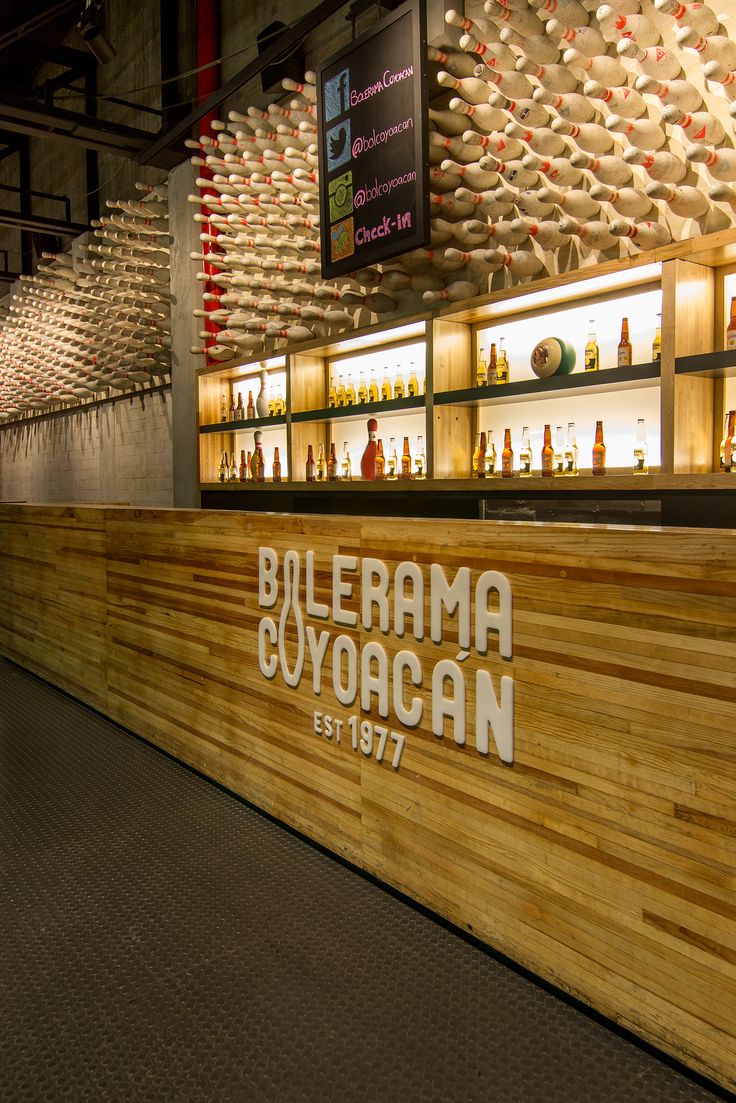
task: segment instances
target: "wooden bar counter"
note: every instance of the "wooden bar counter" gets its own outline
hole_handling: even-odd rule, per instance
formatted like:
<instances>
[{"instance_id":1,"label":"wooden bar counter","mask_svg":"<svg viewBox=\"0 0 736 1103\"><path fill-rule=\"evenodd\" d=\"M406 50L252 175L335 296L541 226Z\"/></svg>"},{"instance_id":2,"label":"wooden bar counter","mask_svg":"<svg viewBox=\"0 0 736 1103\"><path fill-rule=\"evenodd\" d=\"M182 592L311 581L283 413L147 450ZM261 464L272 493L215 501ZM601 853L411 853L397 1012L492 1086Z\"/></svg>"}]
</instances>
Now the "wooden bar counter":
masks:
<instances>
[{"instance_id":1,"label":"wooden bar counter","mask_svg":"<svg viewBox=\"0 0 736 1103\"><path fill-rule=\"evenodd\" d=\"M112 508L0 505L0 651L426 905L719 1083L736 1089L736 531L416 520Z\"/></svg>"}]
</instances>

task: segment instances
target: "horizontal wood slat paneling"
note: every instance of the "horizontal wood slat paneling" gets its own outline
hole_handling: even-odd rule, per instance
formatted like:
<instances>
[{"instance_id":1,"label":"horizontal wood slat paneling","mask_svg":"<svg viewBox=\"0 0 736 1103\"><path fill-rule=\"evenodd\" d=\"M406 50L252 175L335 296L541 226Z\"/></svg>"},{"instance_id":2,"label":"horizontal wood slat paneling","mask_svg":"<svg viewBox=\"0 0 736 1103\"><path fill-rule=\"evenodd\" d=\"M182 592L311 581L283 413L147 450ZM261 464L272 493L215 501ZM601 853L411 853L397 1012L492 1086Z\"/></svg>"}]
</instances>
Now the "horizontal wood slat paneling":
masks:
<instances>
[{"instance_id":1,"label":"horizontal wood slat paneling","mask_svg":"<svg viewBox=\"0 0 736 1103\"><path fill-rule=\"evenodd\" d=\"M721 531L289 516L211 512L0 506L3 565L0 649L328 847L357 863L716 1080L736 1088L736 675L736 532ZM380 558L392 573L399 562L442 563L449 578L459 568L502 571L513 590L513 657L500 659L494 635L488 655L459 658L458 625L446 617L442 643L394 634L305 617L315 630L346 635L358 648L379 641L390 659L403 647L422 662L424 715L418 728L401 729L392 710L387 725L407 737L400 766L363 756L344 729L339 743L313 731L315 709L344 719L362 710L338 703L327 660L320 695L314 695L309 655L297 689L259 671L257 635L261 617L281 612L258 607L258 546L316 554L315 599L332 606L332 554ZM513 676L515 689L515 760L512 766L474 747L475 669ZM467 680L468 743L432 734L429 681L438 658L457 660ZM298 637L289 618L285 649L292 663ZM359 612L356 592L342 604Z\"/></svg>"}]
</instances>

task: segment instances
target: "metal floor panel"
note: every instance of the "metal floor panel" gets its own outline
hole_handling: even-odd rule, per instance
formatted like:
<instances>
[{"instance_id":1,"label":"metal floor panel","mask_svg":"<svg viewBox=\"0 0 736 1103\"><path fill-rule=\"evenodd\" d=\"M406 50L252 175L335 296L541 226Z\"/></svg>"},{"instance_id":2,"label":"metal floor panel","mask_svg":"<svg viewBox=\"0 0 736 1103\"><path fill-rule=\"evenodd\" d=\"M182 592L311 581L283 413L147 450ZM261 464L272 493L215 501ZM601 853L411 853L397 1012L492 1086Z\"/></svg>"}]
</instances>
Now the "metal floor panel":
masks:
<instances>
[{"instance_id":1,"label":"metal floor panel","mask_svg":"<svg viewBox=\"0 0 736 1103\"><path fill-rule=\"evenodd\" d=\"M0 659L0 1101L82 1101L358 1103L710 1103L720 1097L368 880L42 681Z\"/></svg>"}]
</instances>

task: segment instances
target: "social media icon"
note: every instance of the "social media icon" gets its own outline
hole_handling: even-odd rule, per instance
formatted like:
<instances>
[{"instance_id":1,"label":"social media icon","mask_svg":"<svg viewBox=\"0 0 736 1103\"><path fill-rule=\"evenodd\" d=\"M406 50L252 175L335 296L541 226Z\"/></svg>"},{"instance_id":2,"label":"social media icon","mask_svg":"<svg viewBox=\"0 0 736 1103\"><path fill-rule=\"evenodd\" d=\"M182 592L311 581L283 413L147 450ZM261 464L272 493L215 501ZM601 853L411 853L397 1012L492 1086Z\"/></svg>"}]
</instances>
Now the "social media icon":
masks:
<instances>
[{"instance_id":1,"label":"social media icon","mask_svg":"<svg viewBox=\"0 0 736 1103\"><path fill-rule=\"evenodd\" d=\"M335 178L329 182L328 189L330 217L330 222L334 222L351 214L353 210L353 199L352 172L348 171L344 174Z\"/></svg>"},{"instance_id":2,"label":"social media icon","mask_svg":"<svg viewBox=\"0 0 736 1103\"><path fill-rule=\"evenodd\" d=\"M350 95L349 69L346 68L324 84L324 115L325 121L329 121L346 113L349 107Z\"/></svg>"}]
</instances>

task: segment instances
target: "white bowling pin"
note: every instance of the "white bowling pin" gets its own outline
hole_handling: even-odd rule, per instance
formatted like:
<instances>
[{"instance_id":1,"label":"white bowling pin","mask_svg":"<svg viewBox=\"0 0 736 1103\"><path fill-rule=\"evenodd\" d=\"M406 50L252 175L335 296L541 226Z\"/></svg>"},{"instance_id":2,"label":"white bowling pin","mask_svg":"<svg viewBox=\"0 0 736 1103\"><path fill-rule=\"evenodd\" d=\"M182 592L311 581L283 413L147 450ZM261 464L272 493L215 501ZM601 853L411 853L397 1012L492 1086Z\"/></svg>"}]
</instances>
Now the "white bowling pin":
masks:
<instances>
[{"instance_id":1,"label":"white bowling pin","mask_svg":"<svg viewBox=\"0 0 736 1103\"><path fill-rule=\"evenodd\" d=\"M475 59L464 52L452 51L444 51L428 45L427 50L428 59L437 63L446 71L457 77L469 77L473 75L477 63Z\"/></svg>"},{"instance_id":2,"label":"white bowling pin","mask_svg":"<svg viewBox=\"0 0 736 1103\"><path fill-rule=\"evenodd\" d=\"M704 36L715 34L718 30L719 20L715 13L705 4L698 2L684 4L676 0L654 0L654 6L658 11L671 16L674 21L681 26L688 27L697 33Z\"/></svg>"},{"instance_id":3,"label":"white bowling pin","mask_svg":"<svg viewBox=\"0 0 736 1103\"><path fill-rule=\"evenodd\" d=\"M679 126L690 141L699 142L708 145L719 145L725 137L725 131L719 120L709 112L704 112L685 113L673 104L665 106L661 116L665 123Z\"/></svg>"},{"instance_id":4,"label":"white bowling pin","mask_svg":"<svg viewBox=\"0 0 736 1103\"><path fill-rule=\"evenodd\" d=\"M652 202L636 188L629 188L614 189L602 184L596 184L590 188L590 196L599 201L609 203L621 216L633 218L644 217L652 210Z\"/></svg>"},{"instance_id":5,"label":"white bowling pin","mask_svg":"<svg viewBox=\"0 0 736 1103\"><path fill-rule=\"evenodd\" d=\"M489 103L478 105L471 105L459 98L452 98L450 102L451 113L457 114L458 120L463 126L463 134L467 128L467 117L481 132L490 133L503 128L507 120L504 112Z\"/></svg>"},{"instance_id":6,"label":"white bowling pin","mask_svg":"<svg viewBox=\"0 0 736 1103\"><path fill-rule=\"evenodd\" d=\"M687 27L683 27L678 30L676 37L677 42L680 47L694 50L700 57L702 63L710 61L717 61L729 70L736 69L736 44L725 36L715 35L704 37Z\"/></svg>"},{"instance_id":7,"label":"white bowling pin","mask_svg":"<svg viewBox=\"0 0 736 1103\"><path fill-rule=\"evenodd\" d=\"M430 122L441 135L445 136L456 137L462 134L467 127L464 115L458 109L440 110L429 108L428 115ZM467 108L471 107L462 99L454 98L450 102L454 104L462 104Z\"/></svg>"},{"instance_id":8,"label":"white bowling pin","mask_svg":"<svg viewBox=\"0 0 736 1103\"><path fill-rule=\"evenodd\" d=\"M591 221L583 223L579 223L572 219L566 218L560 221L559 226L561 233L570 236L575 236L588 248L603 251L611 248L617 244L617 239L611 232L611 227L607 222L599 221Z\"/></svg>"},{"instance_id":9,"label":"white bowling pin","mask_svg":"<svg viewBox=\"0 0 736 1103\"><path fill-rule=\"evenodd\" d=\"M548 128L538 128L530 131L517 123L509 123L505 129L505 134L509 137L524 142L530 151L546 157L562 156L569 151L565 140Z\"/></svg>"},{"instance_id":10,"label":"white bowling pin","mask_svg":"<svg viewBox=\"0 0 736 1103\"><path fill-rule=\"evenodd\" d=\"M509 99L499 92L495 92L490 95L489 104L507 113L517 122L528 128L549 126L551 116L544 106L532 99L514 100Z\"/></svg>"},{"instance_id":11,"label":"white bowling pin","mask_svg":"<svg viewBox=\"0 0 736 1103\"><path fill-rule=\"evenodd\" d=\"M558 249L568 243L568 237L560 232L559 225L556 221L542 221L523 219L512 220L511 229L530 238L546 249Z\"/></svg>"},{"instance_id":12,"label":"white bowling pin","mask_svg":"<svg viewBox=\"0 0 736 1103\"><path fill-rule=\"evenodd\" d=\"M572 48L587 57L604 57L607 52L608 44L603 36L595 29L591 27L569 27L554 18L546 23L545 28L548 35L560 42L560 49Z\"/></svg>"},{"instance_id":13,"label":"white bowling pin","mask_svg":"<svg viewBox=\"0 0 736 1103\"><path fill-rule=\"evenodd\" d=\"M638 92L628 86L622 86L614 88L607 88L595 81L589 81L584 84L583 92L586 96L604 102L609 110L625 118L639 118L647 113L647 105Z\"/></svg>"},{"instance_id":14,"label":"white bowling pin","mask_svg":"<svg viewBox=\"0 0 736 1103\"><path fill-rule=\"evenodd\" d=\"M496 170L506 185L519 191L537 186L539 179L539 174L524 167L522 161L513 160L506 162L497 161L492 155L487 155L481 163L488 168L494 161Z\"/></svg>"},{"instance_id":15,"label":"white bowling pin","mask_svg":"<svg viewBox=\"0 0 736 1103\"><path fill-rule=\"evenodd\" d=\"M440 170L461 178L463 185L472 190L483 190L498 185L498 175L494 172L487 172L480 168L479 163L462 164L446 159L440 164Z\"/></svg>"},{"instance_id":16,"label":"white bowling pin","mask_svg":"<svg viewBox=\"0 0 736 1103\"><path fill-rule=\"evenodd\" d=\"M491 42L481 41L469 34L464 34L459 41L462 49L482 58L484 63L488 68L498 71L508 71L515 70L516 64L516 56L511 49L499 40Z\"/></svg>"},{"instance_id":17,"label":"white bowling pin","mask_svg":"<svg viewBox=\"0 0 736 1103\"><path fill-rule=\"evenodd\" d=\"M589 24L589 14L583 6L575 0L529 0L529 6L535 9L541 19L546 21L552 18L556 18L566 25L577 27Z\"/></svg>"},{"instance_id":18,"label":"white bowling pin","mask_svg":"<svg viewBox=\"0 0 736 1103\"><path fill-rule=\"evenodd\" d=\"M494 0L485 0L484 11L498 26L507 26L514 29L518 33L526 37L540 36L544 34L544 24L534 12L528 8L524 9L511 9Z\"/></svg>"},{"instance_id":19,"label":"white bowling pin","mask_svg":"<svg viewBox=\"0 0 736 1103\"><path fill-rule=\"evenodd\" d=\"M703 67L703 74L707 80L712 81L721 85L727 98L732 101L736 100L736 72L732 71L728 69L718 61L709 61Z\"/></svg>"},{"instance_id":20,"label":"white bowling pin","mask_svg":"<svg viewBox=\"0 0 736 1103\"><path fill-rule=\"evenodd\" d=\"M624 152L624 161L628 164L635 164L641 166L650 178L656 181L670 183L679 183L687 173L687 166L678 158L668 151L661 151L650 153L632 147ZM704 155L707 152L703 148Z\"/></svg>"},{"instance_id":21,"label":"white bowling pin","mask_svg":"<svg viewBox=\"0 0 736 1103\"><path fill-rule=\"evenodd\" d=\"M604 4L597 9L596 16L602 35L611 42L616 42L622 38L627 39L633 39L642 48L658 45L661 41L661 37L657 28L652 21L642 14L621 14L608 4Z\"/></svg>"},{"instance_id":22,"label":"white bowling pin","mask_svg":"<svg viewBox=\"0 0 736 1103\"><path fill-rule=\"evenodd\" d=\"M582 151L571 154L570 161L573 166L587 170L600 182L618 188L630 184L633 178L633 174L625 159L618 156L608 155L600 157L594 157Z\"/></svg>"},{"instance_id":23,"label":"white bowling pin","mask_svg":"<svg viewBox=\"0 0 736 1103\"><path fill-rule=\"evenodd\" d=\"M560 117L574 123L579 124L596 120L600 120L601 116L589 99L577 93L555 94L539 87L534 93L533 97L535 101L551 107Z\"/></svg>"},{"instance_id":24,"label":"white bowling pin","mask_svg":"<svg viewBox=\"0 0 736 1103\"><path fill-rule=\"evenodd\" d=\"M492 21L482 18L477 18L475 21L452 9L445 12L445 22L449 25L455 26L461 29L467 33L481 39L487 34L497 37L498 31L497 25Z\"/></svg>"},{"instance_id":25,"label":"white bowling pin","mask_svg":"<svg viewBox=\"0 0 736 1103\"><path fill-rule=\"evenodd\" d=\"M664 201L672 212L682 217L689 218L697 218L708 213L712 207L708 198L702 191L694 187L685 185L675 186L659 182L653 182L645 186L645 190L647 195L655 199Z\"/></svg>"},{"instance_id":26,"label":"white bowling pin","mask_svg":"<svg viewBox=\"0 0 736 1103\"><path fill-rule=\"evenodd\" d=\"M429 171L429 184L431 192L440 193L453 193L457 187L462 186L462 176L458 174L445 170L441 167L437 166L433 166Z\"/></svg>"},{"instance_id":27,"label":"white bowling pin","mask_svg":"<svg viewBox=\"0 0 736 1103\"><path fill-rule=\"evenodd\" d=\"M488 104L489 89L485 81L474 77L456 78L446 71L442 70L437 75L437 81L442 86L456 91L460 97L471 105Z\"/></svg>"},{"instance_id":28,"label":"white bowling pin","mask_svg":"<svg viewBox=\"0 0 736 1103\"><path fill-rule=\"evenodd\" d=\"M529 190L520 192L516 198L516 205L517 209L521 215L538 221L547 219L554 214L555 208L553 202L544 202L540 197L540 192L545 189L540 189L539 191Z\"/></svg>"},{"instance_id":29,"label":"white bowling pin","mask_svg":"<svg viewBox=\"0 0 736 1103\"><path fill-rule=\"evenodd\" d=\"M649 221L634 223L622 219L612 221L610 228L612 234L616 237L631 240L639 249L652 249L666 245L671 242L671 234L665 226Z\"/></svg>"},{"instance_id":30,"label":"white bowling pin","mask_svg":"<svg viewBox=\"0 0 736 1103\"><path fill-rule=\"evenodd\" d=\"M433 150L438 163L448 158L452 158L455 162L467 163L480 161L484 151L481 147L465 143L461 138L446 138L434 132L429 132L428 139L431 161Z\"/></svg>"},{"instance_id":31,"label":"white bowling pin","mask_svg":"<svg viewBox=\"0 0 736 1103\"><path fill-rule=\"evenodd\" d=\"M535 170L543 174L549 182L555 185L575 187L582 181L582 173L565 158L541 158L533 154L527 154L522 160L523 167L528 170Z\"/></svg>"},{"instance_id":32,"label":"white bowling pin","mask_svg":"<svg viewBox=\"0 0 736 1103\"><path fill-rule=\"evenodd\" d=\"M623 39L618 42L616 49L618 54L635 62L642 73L660 80L673 80L681 76L682 70L679 59L672 53L659 46L643 48L634 41L627 39Z\"/></svg>"},{"instance_id":33,"label":"white bowling pin","mask_svg":"<svg viewBox=\"0 0 736 1103\"><path fill-rule=\"evenodd\" d=\"M457 261L459 267L468 268L472 271L482 273L497 271L502 267L502 262L495 257L494 250L475 249L467 252L449 248L444 251L447 259ZM476 289L472 294L478 294Z\"/></svg>"},{"instance_id":34,"label":"white bowling pin","mask_svg":"<svg viewBox=\"0 0 736 1103\"><path fill-rule=\"evenodd\" d=\"M610 87L618 87L627 83L628 76L625 68L613 58L608 56L588 56L577 48L566 49L563 58L564 63L576 70L581 70L591 79L597 80L605 86Z\"/></svg>"},{"instance_id":35,"label":"white bowling pin","mask_svg":"<svg viewBox=\"0 0 736 1103\"><path fill-rule=\"evenodd\" d=\"M703 106L703 100L701 94L695 86L687 80L659 81L655 78L643 74L636 79L635 86L639 92L656 96L661 102L673 104L683 111L696 111Z\"/></svg>"},{"instance_id":36,"label":"white bowling pin","mask_svg":"<svg viewBox=\"0 0 736 1103\"><path fill-rule=\"evenodd\" d=\"M532 76L537 80L542 88L558 94L574 92L578 84L577 78L567 67L558 64L542 66L530 61L524 57L519 57L516 62L516 70L521 73Z\"/></svg>"},{"instance_id":37,"label":"white bowling pin","mask_svg":"<svg viewBox=\"0 0 736 1103\"><path fill-rule=\"evenodd\" d=\"M606 121L606 128L610 131L624 135L631 145L643 150L658 150L667 142L666 134L658 124L648 119L626 119L619 115L611 114Z\"/></svg>"},{"instance_id":38,"label":"white bowling pin","mask_svg":"<svg viewBox=\"0 0 736 1103\"><path fill-rule=\"evenodd\" d=\"M605 127L595 123L586 123L577 125L559 117L552 122L552 129L555 134L561 134L572 139L580 149L597 154L605 154L614 147L614 140Z\"/></svg>"},{"instance_id":39,"label":"white bowling pin","mask_svg":"<svg viewBox=\"0 0 736 1103\"><path fill-rule=\"evenodd\" d=\"M455 302L464 300L478 295L478 287L474 284L468 281L454 281L441 291L425 291L422 297L425 302L431 304L443 301ZM453 249L453 253L458 252Z\"/></svg>"},{"instance_id":40,"label":"white bowling pin","mask_svg":"<svg viewBox=\"0 0 736 1103\"><path fill-rule=\"evenodd\" d=\"M525 57L538 64L553 64L559 61L560 55L560 50L553 40L543 34L532 36L526 36L509 27L505 27L500 33L501 40L506 46L515 47L521 51Z\"/></svg>"},{"instance_id":41,"label":"white bowling pin","mask_svg":"<svg viewBox=\"0 0 736 1103\"><path fill-rule=\"evenodd\" d=\"M463 137L464 142L469 146L476 145L487 151L498 160L504 162L520 159L526 151L520 142L500 134L481 135L472 131L466 131Z\"/></svg>"},{"instance_id":42,"label":"white bowling pin","mask_svg":"<svg viewBox=\"0 0 736 1103\"><path fill-rule=\"evenodd\" d=\"M685 150L686 159L690 162L704 164L708 171L714 178L727 181L736 180L736 150L723 148L716 151L710 150L701 144L693 144Z\"/></svg>"},{"instance_id":43,"label":"white bowling pin","mask_svg":"<svg viewBox=\"0 0 736 1103\"><path fill-rule=\"evenodd\" d=\"M517 249L511 253L507 253L503 258L503 264L513 279L520 279L537 275L544 270L544 263L534 252Z\"/></svg>"},{"instance_id":44,"label":"white bowling pin","mask_svg":"<svg viewBox=\"0 0 736 1103\"><path fill-rule=\"evenodd\" d=\"M505 95L512 99L518 99L531 98L533 91L533 87L529 80L521 73L515 70L499 72L488 68L485 64L481 64L476 67L476 75L486 81L488 85L493 85ZM494 90L489 86L488 94Z\"/></svg>"}]
</instances>

